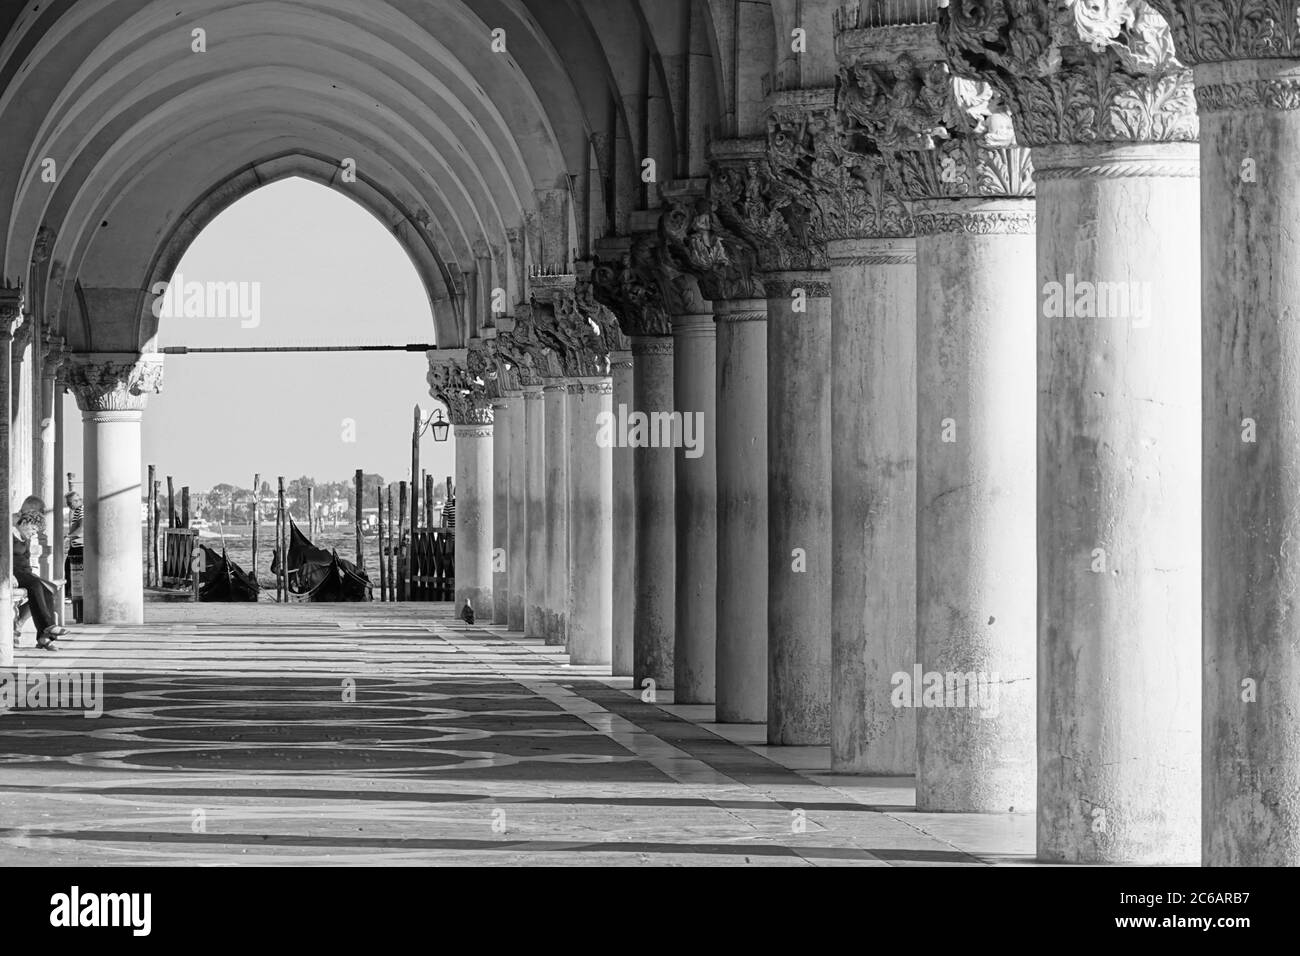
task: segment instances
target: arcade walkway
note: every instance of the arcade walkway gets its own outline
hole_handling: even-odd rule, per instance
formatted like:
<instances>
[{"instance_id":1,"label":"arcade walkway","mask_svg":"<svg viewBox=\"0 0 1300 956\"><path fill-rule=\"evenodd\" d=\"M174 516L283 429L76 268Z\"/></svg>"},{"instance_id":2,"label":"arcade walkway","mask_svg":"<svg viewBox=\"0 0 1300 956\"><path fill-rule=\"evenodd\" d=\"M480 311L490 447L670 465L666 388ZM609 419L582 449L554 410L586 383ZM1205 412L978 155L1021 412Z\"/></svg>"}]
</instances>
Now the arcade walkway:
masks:
<instances>
[{"instance_id":1,"label":"arcade walkway","mask_svg":"<svg viewBox=\"0 0 1300 956\"><path fill-rule=\"evenodd\" d=\"M711 708L644 703L627 678L609 678L605 669L570 666L560 649L506 635L502 627L463 625L443 606L278 607L244 606L151 605L145 626L79 627L57 655L20 648L17 665L105 671L105 714L92 721L70 712L16 710L0 714L0 865L212 863L499 864L978 865L1033 860L1033 817L916 814L910 781L827 774L827 747L765 747L762 726L714 726ZM343 702L353 681L356 702Z\"/></svg>"}]
</instances>

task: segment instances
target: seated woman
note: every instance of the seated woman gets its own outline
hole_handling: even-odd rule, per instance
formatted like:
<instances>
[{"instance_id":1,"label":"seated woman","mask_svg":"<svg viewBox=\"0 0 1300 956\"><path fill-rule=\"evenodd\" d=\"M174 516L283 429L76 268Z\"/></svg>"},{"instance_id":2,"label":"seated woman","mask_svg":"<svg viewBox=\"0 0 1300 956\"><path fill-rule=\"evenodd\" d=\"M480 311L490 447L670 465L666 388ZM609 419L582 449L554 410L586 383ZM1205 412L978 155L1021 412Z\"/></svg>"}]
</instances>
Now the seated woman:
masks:
<instances>
[{"instance_id":1,"label":"seated woman","mask_svg":"<svg viewBox=\"0 0 1300 956\"><path fill-rule=\"evenodd\" d=\"M30 614L37 631L37 645L44 649L54 651L53 640L67 633L67 629L58 625L53 603L57 588L54 584L37 576L31 564L31 540L39 535L45 528L45 505L39 497L29 496L24 501L13 522L13 575L19 586L27 590L28 600L22 611L22 620Z\"/></svg>"}]
</instances>

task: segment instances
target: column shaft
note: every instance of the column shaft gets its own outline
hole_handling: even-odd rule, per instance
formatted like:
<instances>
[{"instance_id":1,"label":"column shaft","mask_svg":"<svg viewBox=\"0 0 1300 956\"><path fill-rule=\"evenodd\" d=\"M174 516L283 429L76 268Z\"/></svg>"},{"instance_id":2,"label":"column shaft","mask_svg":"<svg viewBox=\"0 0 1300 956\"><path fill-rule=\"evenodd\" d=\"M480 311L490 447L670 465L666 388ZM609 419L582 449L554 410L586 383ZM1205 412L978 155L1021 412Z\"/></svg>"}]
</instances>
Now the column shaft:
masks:
<instances>
[{"instance_id":1,"label":"column shaft","mask_svg":"<svg viewBox=\"0 0 1300 956\"><path fill-rule=\"evenodd\" d=\"M507 398L507 414L511 420L509 451L509 489L507 509L507 552L508 628L513 631L524 631L526 577L527 573L527 486L526 477L527 469L526 446L527 425L525 404L522 394Z\"/></svg>"},{"instance_id":2,"label":"column shaft","mask_svg":"<svg viewBox=\"0 0 1300 956\"><path fill-rule=\"evenodd\" d=\"M824 273L782 273L767 278L768 304L768 486L769 490L768 689L768 743L775 745L828 744L830 732L831 623L831 467L830 422L831 306L829 277Z\"/></svg>"},{"instance_id":3,"label":"column shaft","mask_svg":"<svg viewBox=\"0 0 1300 956\"><path fill-rule=\"evenodd\" d=\"M524 386L526 479L525 496L526 535L525 602L524 632L526 637L542 639L545 635L545 590L549 557L546 530L546 497L547 481L545 471L546 410L542 386Z\"/></svg>"},{"instance_id":4,"label":"column shaft","mask_svg":"<svg viewBox=\"0 0 1300 956\"><path fill-rule=\"evenodd\" d=\"M545 418L545 539L543 636L546 644L560 646L566 645L568 636L567 617L569 598L568 555L569 551L568 480L567 382L561 379L548 380L544 390Z\"/></svg>"},{"instance_id":5,"label":"column shaft","mask_svg":"<svg viewBox=\"0 0 1300 956\"><path fill-rule=\"evenodd\" d=\"M38 433L39 455L35 457L36 472L34 481L35 491L45 503L46 529L42 537L42 550L39 567L41 576L47 579L61 579L63 574L61 561L56 564L56 550L61 551L61 540L55 541L56 525L61 525L62 503L58 490L55 467L55 416L54 403L57 395L55 384L57 366L48 355L41 371ZM56 520L55 514L60 515L60 520Z\"/></svg>"},{"instance_id":6,"label":"column shaft","mask_svg":"<svg viewBox=\"0 0 1300 956\"><path fill-rule=\"evenodd\" d=\"M516 423L507 399L503 398L493 403L493 435L492 592L493 596L492 619L495 624L507 625L509 614L509 567L508 562L509 540L509 510L511 447Z\"/></svg>"},{"instance_id":7,"label":"column shaft","mask_svg":"<svg viewBox=\"0 0 1300 956\"><path fill-rule=\"evenodd\" d=\"M630 676L633 672L633 641L635 597L636 523L636 504L633 460L635 451L622 442L617 442L612 450L613 470L613 635L611 668L613 676ZM630 351L611 353L613 395L612 402L616 415L623 416L634 405L633 384L633 359Z\"/></svg>"},{"instance_id":8,"label":"column shaft","mask_svg":"<svg viewBox=\"0 0 1300 956\"><path fill-rule=\"evenodd\" d=\"M612 656L613 590L613 443L599 440L603 428L611 431L613 385L610 377L581 378L570 385L566 412L569 435L569 505L570 549L569 554L570 598L567 615L570 663L577 665L610 665Z\"/></svg>"},{"instance_id":9,"label":"column shaft","mask_svg":"<svg viewBox=\"0 0 1300 956\"><path fill-rule=\"evenodd\" d=\"M1203 435L1203 489L1202 776L1202 866L1300 866L1300 706L1296 705L1300 676L1300 551L1300 506L1295 475L1300 474L1300 336L1296 321L1300 290L1300 261L1295 254L1295 223L1300 220L1300 112L1293 108L1300 85L1300 60L1205 63L1194 68L1200 108ZM1194 649L1194 631L1181 637Z\"/></svg>"},{"instance_id":10,"label":"column shaft","mask_svg":"<svg viewBox=\"0 0 1300 956\"><path fill-rule=\"evenodd\" d=\"M832 288L832 656L831 766L836 771L910 776L916 769L916 716L913 708L894 706L892 687L895 673L912 674L916 651L916 242L909 238L879 238L830 244Z\"/></svg>"},{"instance_id":11,"label":"column shaft","mask_svg":"<svg viewBox=\"0 0 1300 956\"><path fill-rule=\"evenodd\" d=\"M1199 662L1196 638L1200 614L1200 461L1198 150L1196 144L1143 144L1118 146L1061 146L1034 149L1038 202L1038 265L1041 301L1038 328L1038 642L1039 714L1038 857L1044 860L1074 862L1195 863L1199 858Z\"/></svg>"},{"instance_id":12,"label":"column shaft","mask_svg":"<svg viewBox=\"0 0 1300 956\"><path fill-rule=\"evenodd\" d=\"M675 410L682 416L682 446L675 451L675 581L674 702L680 704L709 704L715 702L715 678L717 578L716 340L715 320L711 314L674 316L673 386Z\"/></svg>"},{"instance_id":13,"label":"column shaft","mask_svg":"<svg viewBox=\"0 0 1300 956\"><path fill-rule=\"evenodd\" d=\"M674 500L675 494L674 453L672 448L639 446L634 449L636 509L635 613L634 626L634 684L640 688L648 678L660 689L671 688L674 678L674 628L675 562ZM667 414L673 410L673 342L668 337L634 337L634 406L631 415Z\"/></svg>"},{"instance_id":14,"label":"column shaft","mask_svg":"<svg viewBox=\"0 0 1300 956\"><path fill-rule=\"evenodd\" d=\"M143 622L143 560L141 522L142 481L140 472L142 411L136 410L95 410L83 412L85 550L84 614L87 624L138 624Z\"/></svg>"},{"instance_id":15,"label":"column shaft","mask_svg":"<svg viewBox=\"0 0 1300 956\"><path fill-rule=\"evenodd\" d=\"M12 372L13 322L17 317L18 305L0 301L0 466L0 503L12 503L11 434L10 404L11 400L10 377ZM12 580L13 562L12 547L0 548L0 621L10 622L13 618L13 601ZM12 667L14 663L14 650L10 633L0 634L0 666ZM14 508L7 506L0 510L0 537L5 541L12 541ZM10 290L0 290L1 297Z\"/></svg>"},{"instance_id":16,"label":"column shaft","mask_svg":"<svg viewBox=\"0 0 1300 956\"><path fill-rule=\"evenodd\" d=\"M721 723L764 723L767 718L767 602L768 580L767 413L767 301L759 299L714 302L717 325L716 360L717 558L716 719Z\"/></svg>"},{"instance_id":17,"label":"column shaft","mask_svg":"<svg viewBox=\"0 0 1300 956\"><path fill-rule=\"evenodd\" d=\"M1033 201L966 199L917 204L917 228L917 662L924 686L903 685L918 704L917 805L922 811L1025 812L1032 803L1034 780L1034 357Z\"/></svg>"},{"instance_id":18,"label":"column shaft","mask_svg":"<svg viewBox=\"0 0 1300 956\"><path fill-rule=\"evenodd\" d=\"M493 507L493 424L488 424L454 425L456 445L456 561L455 600L457 612L461 614L467 601L471 603L478 620L490 620L493 603L492 545Z\"/></svg>"}]
</instances>

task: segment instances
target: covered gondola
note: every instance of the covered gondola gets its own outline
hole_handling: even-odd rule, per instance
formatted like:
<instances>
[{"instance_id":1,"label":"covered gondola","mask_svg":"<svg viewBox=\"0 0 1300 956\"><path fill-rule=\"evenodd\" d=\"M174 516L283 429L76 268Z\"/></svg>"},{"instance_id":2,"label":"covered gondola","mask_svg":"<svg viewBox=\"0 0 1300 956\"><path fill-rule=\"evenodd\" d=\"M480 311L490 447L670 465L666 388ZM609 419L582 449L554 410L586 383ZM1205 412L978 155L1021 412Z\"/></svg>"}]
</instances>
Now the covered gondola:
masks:
<instances>
[{"instance_id":1,"label":"covered gondola","mask_svg":"<svg viewBox=\"0 0 1300 956\"><path fill-rule=\"evenodd\" d=\"M372 584L367 575L353 563L342 558L333 550L328 550L315 546L290 518L290 538L288 546L287 577L290 600L298 602L362 602L372 600ZM273 573L279 573L278 553L271 568Z\"/></svg>"},{"instance_id":2,"label":"covered gondola","mask_svg":"<svg viewBox=\"0 0 1300 956\"><path fill-rule=\"evenodd\" d=\"M229 559L224 548L220 554L210 547L201 545L204 555L204 569L200 577L199 601L204 602L258 602L260 585L237 564Z\"/></svg>"}]
</instances>

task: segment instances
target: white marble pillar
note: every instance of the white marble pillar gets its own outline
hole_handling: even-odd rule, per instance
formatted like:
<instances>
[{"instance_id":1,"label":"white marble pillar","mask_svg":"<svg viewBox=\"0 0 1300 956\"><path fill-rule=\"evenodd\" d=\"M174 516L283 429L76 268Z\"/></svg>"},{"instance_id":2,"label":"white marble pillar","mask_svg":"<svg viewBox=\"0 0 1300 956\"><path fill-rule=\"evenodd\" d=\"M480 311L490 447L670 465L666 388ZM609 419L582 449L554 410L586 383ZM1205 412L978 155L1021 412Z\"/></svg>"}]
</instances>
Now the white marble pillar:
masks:
<instances>
[{"instance_id":1,"label":"white marble pillar","mask_svg":"<svg viewBox=\"0 0 1300 956\"><path fill-rule=\"evenodd\" d=\"M456 421L453 428L456 445L456 520L455 603L457 614L463 613L466 602L470 602L475 611L476 621L490 621L493 607L493 581L492 562L494 495L493 482L493 422L491 409L485 404L472 407L470 421Z\"/></svg>"},{"instance_id":2,"label":"white marble pillar","mask_svg":"<svg viewBox=\"0 0 1300 956\"><path fill-rule=\"evenodd\" d=\"M508 562L509 542L509 508L511 449L516 423L511 414L509 399L502 397L492 402L493 418L493 490L492 529L492 620L494 624L508 625L509 611L509 566Z\"/></svg>"},{"instance_id":3,"label":"white marble pillar","mask_svg":"<svg viewBox=\"0 0 1300 956\"><path fill-rule=\"evenodd\" d=\"M944 693L927 701L920 688L913 688L917 709L917 807L923 811L1024 813L1032 806L1034 791L1035 557L1034 534L1034 200L971 198L917 203L917 434L916 469L917 662L923 675L940 674Z\"/></svg>"},{"instance_id":4,"label":"white marble pillar","mask_svg":"<svg viewBox=\"0 0 1300 956\"><path fill-rule=\"evenodd\" d=\"M545 587L549 558L546 530L547 479L546 474L546 413L543 387L539 384L523 386L523 401L525 412L526 503L525 546L526 559L525 576L525 608L524 633L526 637L542 639L545 635Z\"/></svg>"},{"instance_id":5,"label":"white marble pillar","mask_svg":"<svg viewBox=\"0 0 1300 956\"><path fill-rule=\"evenodd\" d=\"M675 508L674 450L668 447L636 447L633 452L636 502L636 533L634 651L633 682L638 689L651 679L657 689L670 689L674 680ZM649 415L673 412L673 341L667 336L635 336L632 341L634 360L634 407L628 411Z\"/></svg>"},{"instance_id":6,"label":"white marble pillar","mask_svg":"<svg viewBox=\"0 0 1300 956\"><path fill-rule=\"evenodd\" d=\"M832 285L832 655L831 769L844 772L909 776L916 770L916 711L893 705L893 674L912 673L916 654L916 241L912 238L862 238L829 244Z\"/></svg>"},{"instance_id":7,"label":"white marble pillar","mask_svg":"<svg viewBox=\"0 0 1300 956\"><path fill-rule=\"evenodd\" d=\"M56 388L56 381L63 356L62 340L57 338L45 341L39 379L40 387L38 425L38 454L34 456L34 488L45 504L46 529L41 539L40 575L48 580L63 579L62 561L57 559L56 552L62 553L60 529L63 504L55 465L56 419L55 403L61 400L61 389Z\"/></svg>"},{"instance_id":8,"label":"white marble pillar","mask_svg":"<svg viewBox=\"0 0 1300 956\"><path fill-rule=\"evenodd\" d=\"M944 39L959 48L965 66L987 71L1015 116L1017 142L1031 148L1037 201L1036 362L1037 510L1036 518L1037 844L1039 860L1069 862L1194 863L1199 823L1198 620L1200 569L1198 341L1212 342L1198 320L1197 120L1191 73L1175 58L1171 34L1156 7L1174 4L1117 0L1106 5L1082 4L1052 21L1048 45L1006 45L977 3L949 5ZM1177 3L1178 13L1210 25L1213 46L1230 41L1239 2ZM1224 320L1234 367L1243 368L1250 333L1226 307L1212 316ZM992 344L1002 378L1021 366L1019 334ZM1257 533L1238 502L1252 500L1252 488L1235 487L1230 519L1245 536ZM1294 9L1286 26L1249 19L1248 31L1275 40L1294 35ZM1236 255L1257 256L1242 230L1217 224ZM1208 526L1203 539L1213 552L1232 552ZM1012 515L989 515L1005 536ZM1245 773L1239 761L1223 759L1233 779ZM1246 580L1251 572L1237 563L1232 578ZM1018 275L1022 254L1018 249L1009 267ZM997 412L1004 431L1011 402ZM1227 403L1220 409L1230 415L1248 414ZM1242 202L1238 178L1229 204ZM1005 671L1003 698L1012 689Z\"/></svg>"},{"instance_id":9,"label":"white marble pillar","mask_svg":"<svg viewBox=\"0 0 1300 956\"><path fill-rule=\"evenodd\" d=\"M741 299L713 302L716 323L717 581L716 713L719 723L764 723L767 718L767 591L768 587L767 404L767 300Z\"/></svg>"},{"instance_id":10,"label":"white marble pillar","mask_svg":"<svg viewBox=\"0 0 1300 956\"><path fill-rule=\"evenodd\" d=\"M12 499L11 480L11 418L10 413L13 334L15 325L21 318L22 292L0 285L0 380L0 457L0 486L0 502L8 502ZM12 579L13 563L12 548L0 548L0 621L10 622L13 618L13 602ZM14 661L14 649L9 634L5 633L0 641L0 666L12 668ZM12 540L13 510L7 507L0 510L0 537L6 541Z\"/></svg>"},{"instance_id":11,"label":"white marble pillar","mask_svg":"<svg viewBox=\"0 0 1300 956\"><path fill-rule=\"evenodd\" d=\"M568 381L562 378L547 378L544 387L545 423L545 467L544 500L545 556L541 571L544 575L542 635L547 645L563 646L567 644L568 628L567 615L569 599L568 551L569 547L568 488L568 452L567 399Z\"/></svg>"},{"instance_id":12,"label":"white marble pillar","mask_svg":"<svg viewBox=\"0 0 1300 956\"><path fill-rule=\"evenodd\" d=\"M1173 569L1176 581L1149 591L1150 622L1156 626L1150 658L1142 654L1144 694L1154 686L1168 720L1155 740L1130 742L1157 751L1175 730L1182 732L1173 764L1161 753L1156 782L1161 794L1178 779L1186 789L1175 806L1186 812L1200 795L1200 863L1204 866L1294 867L1300 865L1300 685L1300 497L1300 338L1296 335L1300 284L1296 240L1300 211L1300 39L1300 11L1285 3L1269 9L1217 0L1188 4L1156 3L1174 21L1178 56L1193 68L1199 131L1199 231L1190 195L1198 183L1184 173L1187 159L1166 148L1158 156L1169 177L1142 183L1137 198L1159 197L1159 219L1141 225L1132 273L1157 281L1155 321L1144 331L1152 349L1165 347L1173 353L1140 369L1152 376L1144 401L1170 400L1158 393L1176 390L1178 406L1166 411L1183 437L1192 403L1183 398L1198 358L1187 351L1197 340L1196 305L1179 314L1174 307L1194 289L1200 265L1200 461L1202 520L1197 547L1195 511L1184 499L1194 486L1196 463L1186 465L1187 443L1175 446L1179 457L1156 472L1161 538L1145 542L1151 559L1139 568ZM1200 789L1188 777L1181 754L1197 741L1184 725L1197 700L1196 687L1188 687L1188 658L1199 650L1191 576L1197 551L1203 560L1200 656ZM1145 670L1161 651L1175 659L1161 671ZM1143 419L1153 425L1162 408L1142 405ZM1147 230L1161 225L1160 246ZM1187 705L1173 711L1175 692ZM1173 469L1184 468L1182 488ZM1140 257L1154 257L1147 270Z\"/></svg>"},{"instance_id":13,"label":"white marble pillar","mask_svg":"<svg viewBox=\"0 0 1300 956\"><path fill-rule=\"evenodd\" d=\"M29 317L16 339L12 357L13 367L13 403L11 410L13 433L12 453L14 511L24 498L33 493L33 461L34 423L33 405L34 383L34 328Z\"/></svg>"},{"instance_id":14,"label":"white marble pillar","mask_svg":"<svg viewBox=\"0 0 1300 956\"><path fill-rule=\"evenodd\" d=\"M77 357L71 368L71 383L83 416L85 546L84 616L87 624L138 624L143 622L143 559L141 525L142 482L141 473L141 420L148 395L162 389L162 357L125 355L118 357L95 356Z\"/></svg>"},{"instance_id":15,"label":"white marble pillar","mask_svg":"<svg viewBox=\"0 0 1300 956\"><path fill-rule=\"evenodd\" d=\"M619 442L612 450L613 470L613 556L612 655L611 668L613 676L631 676L633 672L633 639L635 603L636 503L634 479L633 449ZM612 400L613 411L617 414L620 407L629 410L634 406L632 352L615 351L610 354L613 393Z\"/></svg>"},{"instance_id":16,"label":"white marble pillar","mask_svg":"<svg viewBox=\"0 0 1300 956\"><path fill-rule=\"evenodd\" d=\"M675 518L676 536L675 579L674 702L678 704L710 704L715 702L715 655L716 651L717 575L716 332L712 311L673 316L673 385L675 410L682 416L682 447L675 451Z\"/></svg>"},{"instance_id":17,"label":"white marble pillar","mask_svg":"<svg viewBox=\"0 0 1300 956\"><path fill-rule=\"evenodd\" d=\"M829 277L824 271L769 274L764 281L768 295L768 527L769 531L768 644L768 743L774 745L827 745L830 735L831 632L831 293Z\"/></svg>"},{"instance_id":18,"label":"white marble pillar","mask_svg":"<svg viewBox=\"0 0 1300 956\"><path fill-rule=\"evenodd\" d=\"M612 658L613 593L613 447L598 440L601 425L612 413L613 382L609 376L577 378L569 384L566 414L569 437L569 603L566 616L570 664L610 666Z\"/></svg>"},{"instance_id":19,"label":"white marble pillar","mask_svg":"<svg viewBox=\"0 0 1300 956\"><path fill-rule=\"evenodd\" d=\"M1200 760L1198 628L1200 621L1200 410L1198 149L1195 143L1044 147L1033 150L1038 197L1038 636L1039 716L1038 857L1065 862L1196 863L1199 856Z\"/></svg>"},{"instance_id":20,"label":"white marble pillar","mask_svg":"<svg viewBox=\"0 0 1300 956\"><path fill-rule=\"evenodd\" d=\"M507 625L509 630L522 632L524 628L527 566L527 521L526 442L527 428L525 404L523 394L511 394L507 401L507 414L512 422L509 446L509 487L507 507L507 588L508 594Z\"/></svg>"}]
</instances>

